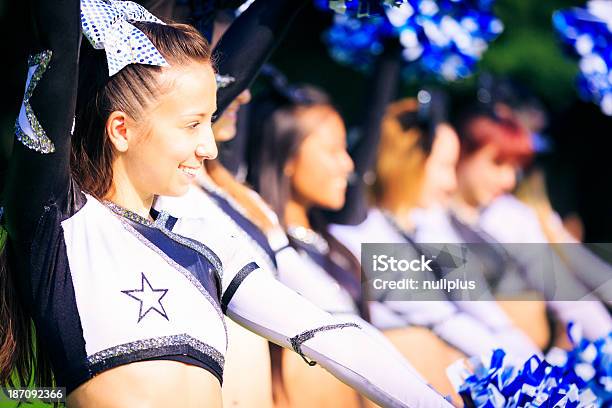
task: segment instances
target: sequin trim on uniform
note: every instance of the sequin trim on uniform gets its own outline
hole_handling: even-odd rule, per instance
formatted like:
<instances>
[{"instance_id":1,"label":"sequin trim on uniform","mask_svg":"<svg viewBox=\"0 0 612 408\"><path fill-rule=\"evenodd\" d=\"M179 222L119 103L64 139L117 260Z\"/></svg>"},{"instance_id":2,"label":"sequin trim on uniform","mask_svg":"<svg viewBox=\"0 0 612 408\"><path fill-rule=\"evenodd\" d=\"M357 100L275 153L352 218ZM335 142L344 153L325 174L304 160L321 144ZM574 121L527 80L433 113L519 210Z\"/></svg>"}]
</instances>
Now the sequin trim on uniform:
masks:
<instances>
[{"instance_id":1,"label":"sequin trim on uniform","mask_svg":"<svg viewBox=\"0 0 612 408\"><path fill-rule=\"evenodd\" d=\"M217 255L211 250L206 246L198 241L187 238L170 231L164 227L160 227L159 230L171 239L198 252L204 256L214 265L220 281L221 281L223 273L222 265L221 261Z\"/></svg>"},{"instance_id":2,"label":"sequin trim on uniform","mask_svg":"<svg viewBox=\"0 0 612 408\"><path fill-rule=\"evenodd\" d=\"M287 232L291 237L300 241L317 249L317 251L323 254L327 254L330 251L328 242L319 234L311 229L301 226L288 226Z\"/></svg>"},{"instance_id":3,"label":"sequin trim on uniform","mask_svg":"<svg viewBox=\"0 0 612 408\"><path fill-rule=\"evenodd\" d=\"M98 364L112 358L141 351L163 347L187 345L210 357L223 369L224 365L224 356L217 349L186 334L174 335L150 338L136 341L115 346L95 353L87 358L89 365L93 365Z\"/></svg>"},{"instance_id":4,"label":"sequin trim on uniform","mask_svg":"<svg viewBox=\"0 0 612 408\"><path fill-rule=\"evenodd\" d=\"M236 81L236 79L232 76L226 75L222 75L217 73L215 76L216 81L218 89L223 88L224 88L228 86L232 83Z\"/></svg>"},{"instance_id":5,"label":"sequin trim on uniform","mask_svg":"<svg viewBox=\"0 0 612 408\"><path fill-rule=\"evenodd\" d=\"M316 361L309 361L303 353L301 349L301 345L306 341L313 338L319 332L345 328L350 327L354 327L360 329L362 328L356 323L338 323L340 324L335 324L323 326L316 328L317 329L308 330L293 337L289 339L291 345L294 351L300 355L306 363L310 366L316 365Z\"/></svg>"},{"instance_id":6,"label":"sequin trim on uniform","mask_svg":"<svg viewBox=\"0 0 612 408\"><path fill-rule=\"evenodd\" d=\"M161 211L156 218L152 225L153 227L158 229L163 228L165 228L165 226L170 216L168 212Z\"/></svg>"},{"instance_id":7,"label":"sequin trim on uniform","mask_svg":"<svg viewBox=\"0 0 612 408\"><path fill-rule=\"evenodd\" d=\"M152 226L153 222L143 217L136 213L122 207L110 201L105 200L103 203L105 205L118 215L122 217L138 223L142 224L146 226Z\"/></svg>"},{"instance_id":8,"label":"sequin trim on uniform","mask_svg":"<svg viewBox=\"0 0 612 408\"><path fill-rule=\"evenodd\" d=\"M47 154L55 151L54 145L37 119L29 102L37 85L47 68L52 56L52 51L46 50L28 57L28 68L36 67L34 72L27 84L22 105L22 109L24 109L28 123L33 131L33 134L27 134L20 126L18 117L15 124L15 130L16 138L25 146L40 153Z\"/></svg>"}]
</instances>

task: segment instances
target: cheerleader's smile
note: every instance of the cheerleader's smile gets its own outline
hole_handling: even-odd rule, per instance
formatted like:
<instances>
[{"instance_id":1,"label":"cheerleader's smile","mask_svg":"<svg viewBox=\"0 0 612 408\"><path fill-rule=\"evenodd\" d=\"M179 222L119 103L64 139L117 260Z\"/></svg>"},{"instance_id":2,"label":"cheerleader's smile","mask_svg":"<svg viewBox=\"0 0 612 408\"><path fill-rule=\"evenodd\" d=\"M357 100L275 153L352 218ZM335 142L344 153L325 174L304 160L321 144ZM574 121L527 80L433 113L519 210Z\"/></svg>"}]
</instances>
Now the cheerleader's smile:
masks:
<instances>
[{"instance_id":1,"label":"cheerleader's smile","mask_svg":"<svg viewBox=\"0 0 612 408\"><path fill-rule=\"evenodd\" d=\"M201 172L202 167L193 167L179 166L179 168L182 172L185 175L191 179L194 179L197 175L200 170Z\"/></svg>"}]
</instances>

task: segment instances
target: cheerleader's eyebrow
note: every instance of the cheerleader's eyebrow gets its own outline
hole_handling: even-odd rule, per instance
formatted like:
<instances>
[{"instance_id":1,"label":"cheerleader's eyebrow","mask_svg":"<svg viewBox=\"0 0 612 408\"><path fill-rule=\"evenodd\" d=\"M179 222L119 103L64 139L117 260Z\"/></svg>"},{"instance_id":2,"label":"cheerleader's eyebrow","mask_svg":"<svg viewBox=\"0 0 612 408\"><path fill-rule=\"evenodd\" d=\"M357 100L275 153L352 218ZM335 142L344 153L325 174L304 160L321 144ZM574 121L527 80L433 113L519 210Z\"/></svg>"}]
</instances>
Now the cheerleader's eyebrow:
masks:
<instances>
[{"instance_id":1,"label":"cheerleader's eyebrow","mask_svg":"<svg viewBox=\"0 0 612 408\"><path fill-rule=\"evenodd\" d=\"M183 117L201 117L214 116L210 113L208 112L192 112L190 113L186 113L180 115Z\"/></svg>"}]
</instances>

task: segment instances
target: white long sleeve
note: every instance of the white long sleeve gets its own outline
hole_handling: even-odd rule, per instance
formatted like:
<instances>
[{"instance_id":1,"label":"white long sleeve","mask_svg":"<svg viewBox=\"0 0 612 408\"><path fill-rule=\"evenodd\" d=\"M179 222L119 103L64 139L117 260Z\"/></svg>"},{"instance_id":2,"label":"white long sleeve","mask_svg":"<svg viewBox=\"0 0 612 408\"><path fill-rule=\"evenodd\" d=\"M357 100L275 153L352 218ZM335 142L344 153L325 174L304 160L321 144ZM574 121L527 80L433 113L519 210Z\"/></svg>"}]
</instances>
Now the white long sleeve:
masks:
<instances>
[{"instance_id":1,"label":"white long sleeve","mask_svg":"<svg viewBox=\"0 0 612 408\"><path fill-rule=\"evenodd\" d=\"M255 271L244 280L230 302L227 311L229 317L249 329L284 347L292 348L291 339L300 336L307 339L300 345L302 354L321 365L339 379L357 390L378 404L387 407L450 407L451 405L437 393L413 374L397 356L381 348L375 339L349 321L343 321L321 310L305 299L261 271Z\"/></svg>"}]
</instances>

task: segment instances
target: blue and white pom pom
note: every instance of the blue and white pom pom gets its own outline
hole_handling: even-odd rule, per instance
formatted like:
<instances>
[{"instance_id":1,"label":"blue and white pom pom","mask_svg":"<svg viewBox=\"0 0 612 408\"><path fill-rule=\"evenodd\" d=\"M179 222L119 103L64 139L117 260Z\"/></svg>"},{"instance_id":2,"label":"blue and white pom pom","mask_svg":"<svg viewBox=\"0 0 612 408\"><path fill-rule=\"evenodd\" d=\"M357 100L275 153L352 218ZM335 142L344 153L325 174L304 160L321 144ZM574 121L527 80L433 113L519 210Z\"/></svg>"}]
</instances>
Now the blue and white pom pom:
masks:
<instances>
[{"instance_id":1,"label":"blue and white pom pom","mask_svg":"<svg viewBox=\"0 0 612 408\"><path fill-rule=\"evenodd\" d=\"M593 342L583 338L581 328L577 325L570 323L568 326L568 336L573 346L572 350L568 352L564 350L553 348L546 357L547 361L555 366L562 367L566 370L572 369L576 374L580 378L585 382L587 387L596 395L601 406L612 406L612 333Z\"/></svg>"},{"instance_id":2,"label":"blue and white pom pom","mask_svg":"<svg viewBox=\"0 0 612 408\"><path fill-rule=\"evenodd\" d=\"M452 81L465 78L472 74L477 63L482 57L488 46L503 30L503 24L492 12L493 0L407 0L393 6L384 6L384 15L361 20L345 15L337 15L331 28L324 34L324 38L334 59L341 63L363 69L369 68L382 50L382 46L388 38L397 38L403 48L402 56L406 64L405 73L416 75L431 74L446 81Z\"/></svg>"},{"instance_id":3,"label":"blue and white pom pom","mask_svg":"<svg viewBox=\"0 0 612 408\"><path fill-rule=\"evenodd\" d=\"M384 48L385 32L391 31L384 16L377 16L367 19L360 19L354 18L344 15L336 15L334 24L324 33L324 39L328 46L328 50L332 58L336 61L344 65L350 66L361 71L365 71L372 67L378 55L382 53Z\"/></svg>"},{"instance_id":4,"label":"blue and white pom pom","mask_svg":"<svg viewBox=\"0 0 612 408\"><path fill-rule=\"evenodd\" d=\"M593 342L583 339L577 326L570 324L568 330L574 349L570 352L554 348L544 361L540 361L536 356L531 357L522 367L518 368L504 362L505 353L501 350L495 350L489 360L469 359L469 369L464 361L459 361L448 368L449 377L461 396L466 407L491 408L544 407L574 408L603 407L612 405L612 332L606 337Z\"/></svg>"},{"instance_id":5,"label":"blue and white pom pom","mask_svg":"<svg viewBox=\"0 0 612 408\"><path fill-rule=\"evenodd\" d=\"M604 114L612 117L612 2L604 0L593 0L588 2L586 8L573 8L566 10L558 11L553 14L553 24L560 37L573 54L577 55L580 60L579 64L580 72L577 79L579 92L582 97L599 105Z\"/></svg>"}]
</instances>

